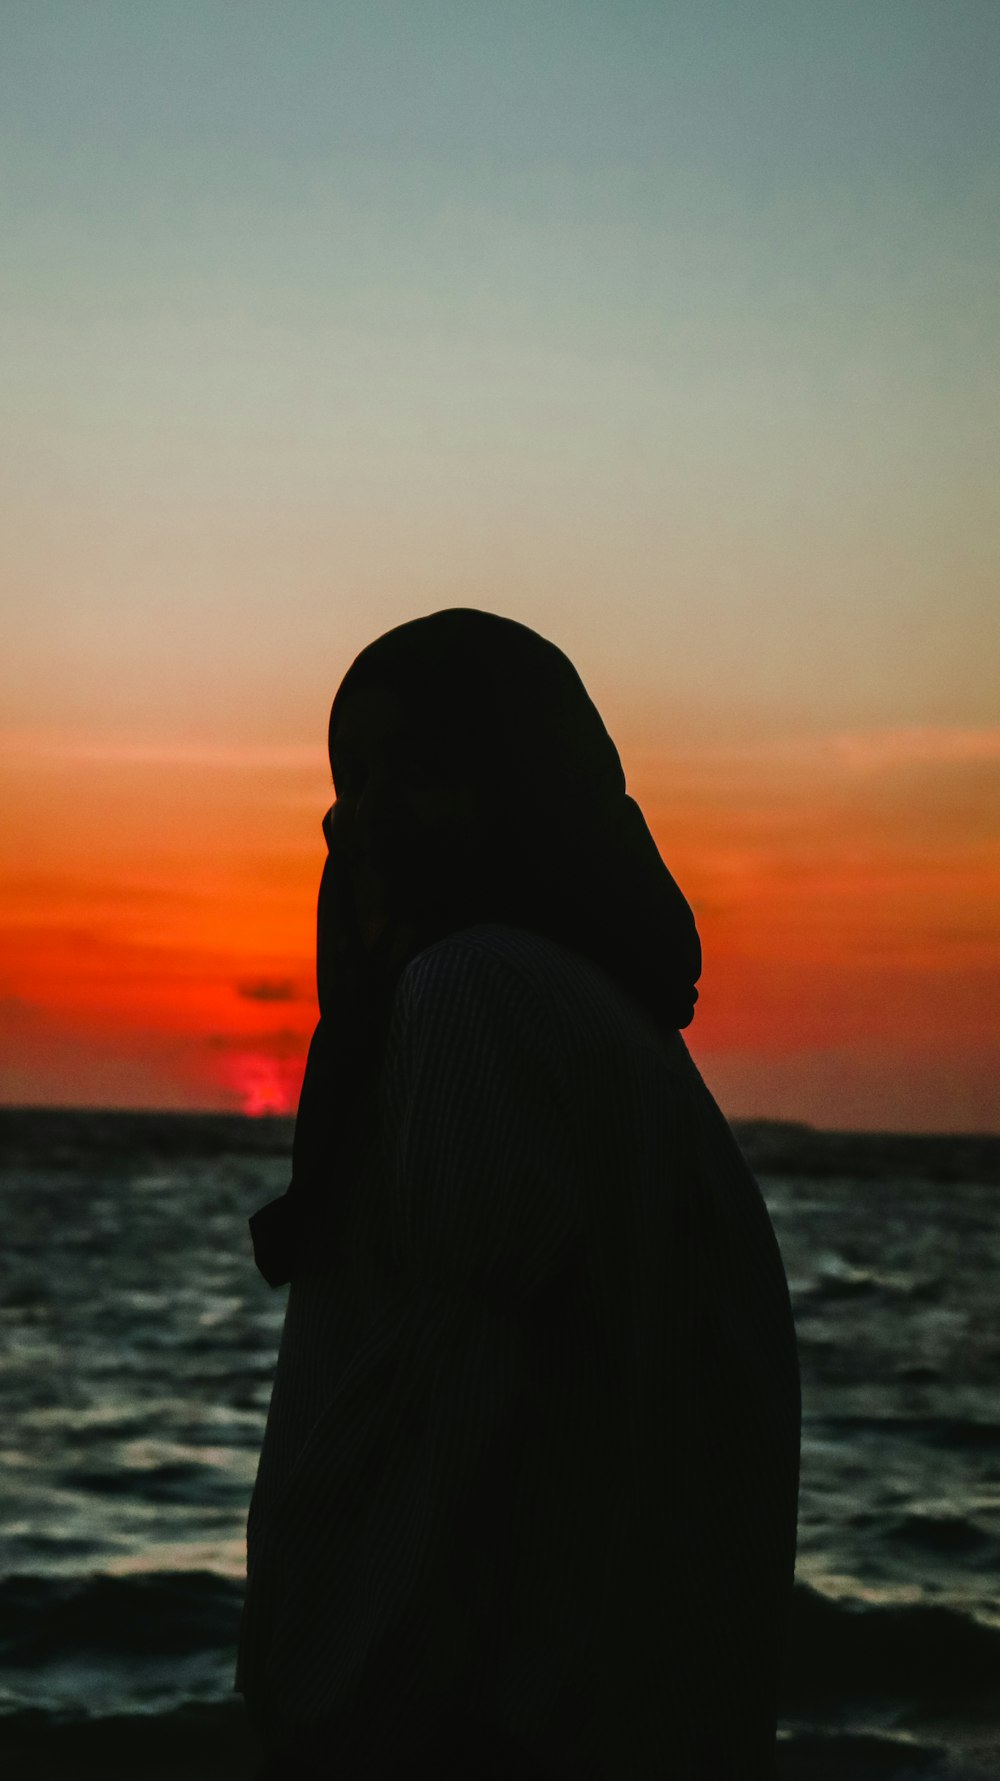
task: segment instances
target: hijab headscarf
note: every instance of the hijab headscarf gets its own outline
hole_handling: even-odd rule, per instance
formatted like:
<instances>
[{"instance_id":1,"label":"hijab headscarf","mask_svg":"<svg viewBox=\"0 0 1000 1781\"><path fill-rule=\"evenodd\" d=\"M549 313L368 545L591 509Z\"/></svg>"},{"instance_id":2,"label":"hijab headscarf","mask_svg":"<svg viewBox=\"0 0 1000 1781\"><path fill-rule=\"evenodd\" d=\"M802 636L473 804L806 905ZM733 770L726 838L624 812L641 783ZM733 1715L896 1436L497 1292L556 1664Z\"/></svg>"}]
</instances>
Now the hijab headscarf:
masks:
<instances>
[{"instance_id":1,"label":"hijab headscarf","mask_svg":"<svg viewBox=\"0 0 1000 1781\"><path fill-rule=\"evenodd\" d=\"M388 691L402 714L415 766L439 782L469 788L472 818L379 837L379 866L388 885L392 915L373 944L363 941L351 891L353 828L339 801L323 822L329 848L317 908L317 975L320 1019L312 1041L298 1110L289 1190L250 1220L257 1265L271 1285L284 1284L318 1245L329 1253L348 1186L373 1135L378 1080L395 987L410 958L449 933L487 921L531 929L596 962L641 1006L665 1035L687 1026L693 1018L702 954L692 911L664 863L636 802L628 794L618 751L571 661L554 644L515 620L470 608L448 608L393 628L365 648L350 666L333 701L329 729L331 753L347 699L369 687Z\"/></svg>"}]
</instances>

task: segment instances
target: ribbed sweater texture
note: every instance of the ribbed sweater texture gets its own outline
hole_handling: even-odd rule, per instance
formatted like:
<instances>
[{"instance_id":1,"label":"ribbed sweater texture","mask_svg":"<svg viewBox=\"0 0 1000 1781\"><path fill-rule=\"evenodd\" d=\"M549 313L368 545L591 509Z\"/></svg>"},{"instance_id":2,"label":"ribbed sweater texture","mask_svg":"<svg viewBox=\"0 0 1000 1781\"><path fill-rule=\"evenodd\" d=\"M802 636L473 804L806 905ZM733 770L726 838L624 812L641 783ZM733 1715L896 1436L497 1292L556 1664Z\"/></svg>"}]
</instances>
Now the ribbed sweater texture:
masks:
<instances>
[{"instance_id":1,"label":"ribbed sweater texture","mask_svg":"<svg viewBox=\"0 0 1000 1781\"><path fill-rule=\"evenodd\" d=\"M777 1707L795 1562L801 1404L794 1324L781 1257L762 1194L679 1032L667 1037L600 966L530 930L488 923L450 935L411 960L397 986L381 1077L377 1130L354 1184L339 1254L320 1254L292 1280L247 1532L248 1578L236 1681L264 1746L288 1771L372 1781L429 1775L524 1781L773 1781Z\"/></svg>"}]
</instances>

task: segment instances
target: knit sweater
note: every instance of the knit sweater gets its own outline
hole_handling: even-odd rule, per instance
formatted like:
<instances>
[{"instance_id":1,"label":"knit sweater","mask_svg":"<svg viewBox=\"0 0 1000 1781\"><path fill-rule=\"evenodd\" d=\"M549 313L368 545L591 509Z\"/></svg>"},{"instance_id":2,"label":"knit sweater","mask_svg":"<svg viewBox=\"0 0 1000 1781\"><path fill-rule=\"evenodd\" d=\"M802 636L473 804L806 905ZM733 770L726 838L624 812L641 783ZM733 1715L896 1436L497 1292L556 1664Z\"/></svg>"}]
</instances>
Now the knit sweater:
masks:
<instances>
[{"instance_id":1,"label":"knit sweater","mask_svg":"<svg viewBox=\"0 0 1000 1781\"><path fill-rule=\"evenodd\" d=\"M292 1281L248 1530L248 1585L236 1681L267 1750L299 1753L340 1781L424 1774L619 1781L761 1781L775 1774L775 1719L795 1560L800 1424L797 1347L784 1270L763 1197L679 1033L667 1037L599 965L529 930L487 923L447 936L410 961L398 982L381 1077L377 1132L354 1186L340 1254L319 1256Z\"/></svg>"}]
</instances>

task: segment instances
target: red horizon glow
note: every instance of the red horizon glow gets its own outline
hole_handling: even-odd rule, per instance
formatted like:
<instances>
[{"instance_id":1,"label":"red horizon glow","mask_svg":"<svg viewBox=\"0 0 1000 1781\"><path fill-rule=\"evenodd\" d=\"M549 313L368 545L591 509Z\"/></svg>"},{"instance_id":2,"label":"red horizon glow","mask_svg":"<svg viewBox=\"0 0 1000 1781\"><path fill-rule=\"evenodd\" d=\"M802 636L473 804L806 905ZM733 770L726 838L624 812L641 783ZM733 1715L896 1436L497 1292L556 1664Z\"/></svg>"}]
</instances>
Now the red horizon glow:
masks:
<instances>
[{"instance_id":1,"label":"red horizon glow","mask_svg":"<svg viewBox=\"0 0 1000 1781\"><path fill-rule=\"evenodd\" d=\"M908 756L902 743L824 751L816 745L753 754L641 753L628 780L664 857L696 910L705 960L695 1018L684 1039L733 1116L807 1117L811 1123L889 1128L997 1130L996 911L1000 882L981 767L991 752L947 736L929 766L911 758L930 747L923 732ZM257 771L243 782L190 774L168 781L153 825L143 771L107 768L99 789L108 821L88 825L65 790L65 820L52 824L53 783L15 783L29 841L0 879L0 918L7 938L3 983L3 1100L17 1103L185 1107L286 1115L295 1109L316 1009L313 952L316 895L324 851L319 822L330 793L321 773L293 761L262 799Z\"/></svg>"}]
</instances>

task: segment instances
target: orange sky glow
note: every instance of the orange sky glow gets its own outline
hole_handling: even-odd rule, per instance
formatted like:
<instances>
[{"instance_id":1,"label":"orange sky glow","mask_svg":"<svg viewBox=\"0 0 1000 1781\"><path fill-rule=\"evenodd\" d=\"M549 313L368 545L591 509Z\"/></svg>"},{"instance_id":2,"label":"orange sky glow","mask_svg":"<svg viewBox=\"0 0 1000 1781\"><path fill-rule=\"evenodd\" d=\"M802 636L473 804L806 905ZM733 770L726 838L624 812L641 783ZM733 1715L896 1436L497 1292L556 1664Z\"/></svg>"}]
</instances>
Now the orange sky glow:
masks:
<instances>
[{"instance_id":1,"label":"orange sky glow","mask_svg":"<svg viewBox=\"0 0 1000 1781\"><path fill-rule=\"evenodd\" d=\"M913 730L774 741L744 749L621 745L631 790L700 921L705 961L699 1004L686 1041L728 1111L878 1127L993 1129L996 1123L996 912L1000 885L990 797L1000 759L1000 730ZM96 747L24 736L8 738L3 779L27 842L0 880L0 919L5 935L3 1079L8 1100L294 1111L315 1008L313 964L315 894L324 851L318 823L329 794L322 753L303 748Z\"/></svg>"}]
</instances>

